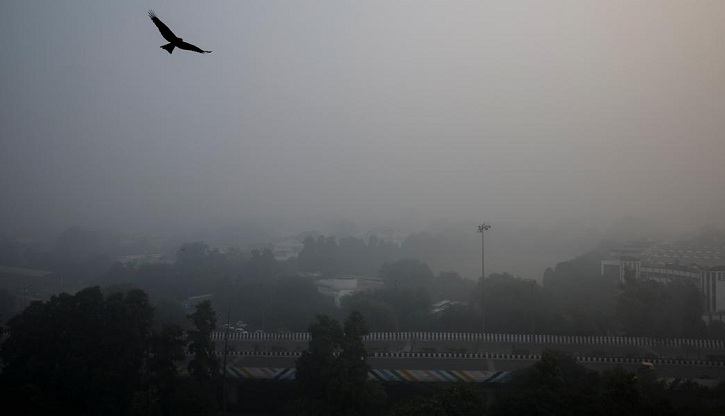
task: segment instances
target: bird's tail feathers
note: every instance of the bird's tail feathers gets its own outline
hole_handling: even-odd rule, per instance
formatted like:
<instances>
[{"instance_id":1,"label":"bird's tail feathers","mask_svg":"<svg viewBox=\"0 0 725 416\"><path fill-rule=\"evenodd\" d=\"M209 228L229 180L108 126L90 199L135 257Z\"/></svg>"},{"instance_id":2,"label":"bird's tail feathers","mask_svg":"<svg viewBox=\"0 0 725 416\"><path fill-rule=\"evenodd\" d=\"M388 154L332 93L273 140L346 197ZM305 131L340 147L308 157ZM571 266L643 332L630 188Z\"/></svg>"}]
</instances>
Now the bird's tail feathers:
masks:
<instances>
[{"instance_id":1,"label":"bird's tail feathers","mask_svg":"<svg viewBox=\"0 0 725 416\"><path fill-rule=\"evenodd\" d=\"M159 47L168 51L168 52L170 55L173 51L175 47L175 45L171 43L167 44Z\"/></svg>"}]
</instances>

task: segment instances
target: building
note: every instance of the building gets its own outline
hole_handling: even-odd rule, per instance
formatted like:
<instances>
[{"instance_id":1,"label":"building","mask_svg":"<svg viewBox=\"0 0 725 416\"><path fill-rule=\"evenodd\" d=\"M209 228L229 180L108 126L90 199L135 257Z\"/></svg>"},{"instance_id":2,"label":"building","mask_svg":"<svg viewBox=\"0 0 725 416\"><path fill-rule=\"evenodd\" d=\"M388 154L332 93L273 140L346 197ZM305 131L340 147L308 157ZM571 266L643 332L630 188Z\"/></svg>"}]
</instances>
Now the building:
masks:
<instances>
[{"instance_id":1,"label":"building","mask_svg":"<svg viewBox=\"0 0 725 416\"><path fill-rule=\"evenodd\" d=\"M57 292L61 289L62 279L52 272L43 270L13 267L0 267L0 289L4 290L14 296L14 303L12 307L13 312L20 312L32 302L45 300L53 293Z\"/></svg>"},{"instance_id":2,"label":"building","mask_svg":"<svg viewBox=\"0 0 725 416\"><path fill-rule=\"evenodd\" d=\"M275 260L280 261L286 261L290 259L298 257L304 246L301 242L294 239L288 239L274 244L272 250Z\"/></svg>"},{"instance_id":3,"label":"building","mask_svg":"<svg viewBox=\"0 0 725 416\"><path fill-rule=\"evenodd\" d=\"M125 265L137 265L150 264L169 263L169 262L165 255L158 253L150 253L146 254L141 254L118 256L116 259L116 261Z\"/></svg>"},{"instance_id":4,"label":"building","mask_svg":"<svg viewBox=\"0 0 725 416\"><path fill-rule=\"evenodd\" d=\"M458 301L442 300L431 305L431 314L438 315L457 305L462 305L465 303Z\"/></svg>"},{"instance_id":5,"label":"building","mask_svg":"<svg viewBox=\"0 0 725 416\"><path fill-rule=\"evenodd\" d=\"M182 306L185 311L191 310L197 306L200 303L207 300L213 301L214 297L214 293L207 293L209 294L204 294L190 297L183 300L182 302Z\"/></svg>"},{"instance_id":6,"label":"building","mask_svg":"<svg viewBox=\"0 0 725 416\"><path fill-rule=\"evenodd\" d=\"M725 247L713 245L702 245L679 242L668 242L649 246L639 245L639 249L613 250L610 254L610 258L601 262L601 272L602 276L617 277L622 283L626 278L645 279L654 280L666 284L676 280L690 283L698 287L705 297L706 314L725 313Z\"/></svg>"},{"instance_id":7,"label":"building","mask_svg":"<svg viewBox=\"0 0 725 416\"><path fill-rule=\"evenodd\" d=\"M341 299L345 296L360 292L377 289L383 286L382 279L371 277L344 275L330 279L318 279L317 284L318 292L329 296L333 296L337 307L341 306Z\"/></svg>"}]
</instances>

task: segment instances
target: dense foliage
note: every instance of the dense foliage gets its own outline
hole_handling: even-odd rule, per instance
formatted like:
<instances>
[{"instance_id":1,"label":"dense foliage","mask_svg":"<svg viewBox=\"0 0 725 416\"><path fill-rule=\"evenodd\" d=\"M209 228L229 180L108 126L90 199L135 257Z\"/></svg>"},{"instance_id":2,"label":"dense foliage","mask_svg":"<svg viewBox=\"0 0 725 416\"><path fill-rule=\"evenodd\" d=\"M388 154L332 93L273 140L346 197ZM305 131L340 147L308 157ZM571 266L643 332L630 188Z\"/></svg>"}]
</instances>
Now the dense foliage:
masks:
<instances>
[{"instance_id":1,"label":"dense foliage","mask_svg":"<svg viewBox=\"0 0 725 416\"><path fill-rule=\"evenodd\" d=\"M293 411L296 415L326 415L371 416L380 414L385 401L385 393L376 382L368 380L369 366L366 361L368 355L361 339L370 332L361 313L353 312L346 319L343 328L333 318L323 315L317 316L317 322L310 325L309 330L311 337L308 347L297 360L296 384L298 388L298 398Z\"/></svg>"},{"instance_id":2,"label":"dense foliage","mask_svg":"<svg viewBox=\"0 0 725 416\"><path fill-rule=\"evenodd\" d=\"M187 341L181 328L172 324L154 325L154 311L145 292L136 289L125 292L102 292L98 286L81 290L74 295L64 294L52 297L48 302L35 302L7 323L8 336L0 348L0 359L3 365L0 375L0 389L3 393L3 407L28 415L55 413L68 414L145 415L197 415L212 414L216 404L215 382L219 373L209 335L213 328L214 314L209 303L201 304L191 316L194 328ZM189 379L179 377L178 366L185 359L186 342L194 355L188 371L193 377Z\"/></svg>"},{"instance_id":3,"label":"dense foliage","mask_svg":"<svg viewBox=\"0 0 725 416\"><path fill-rule=\"evenodd\" d=\"M150 337L153 313L145 293L135 290L124 294L116 293L105 296L98 287L83 290L74 295L62 294L45 303L36 302L8 322L9 337L2 345L0 352L4 366L2 374L3 390L8 393L6 397L18 406L29 407L28 413L54 412L61 408L77 414L126 414L133 398L143 384L143 368L146 355L146 340Z\"/></svg>"},{"instance_id":4,"label":"dense foliage","mask_svg":"<svg viewBox=\"0 0 725 416\"><path fill-rule=\"evenodd\" d=\"M0 350L3 368L0 380L5 406L22 409L25 415L64 411L81 414L213 415L220 407L220 370L210 333L216 329L216 308L233 314L232 322L244 319L249 330L278 331L311 331L313 340L298 362L298 381L292 414L384 414L384 391L367 380L366 352L360 338L370 331L412 331L479 332L484 324L487 332L577 335L617 335L665 338L725 338L725 323L703 323L703 298L697 287L680 282L665 284L628 278L622 283L601 276L600 263L604 252L594 251L545 270L542 284L505 273L494 273L474 282L450 270L435 274L420 252L439 262L445 254L435 253L436 237L427 233L412 235L400 246L372 237L368 239L323 237L306 238L300 257L278 262L270 249L220 251L202 242L182 244L170 257L173 261L154 264L114 263L103 252L120 248L100 235L74 228L65 232L49 252L0 247L0 259L21 266L47 267L70 286L89 281L104 285L56 295L43 302L31 302L23 295L21 312L13 316L19 295L0 290L0 318L9 319L0 329L7 337ZM713 392L692 385L686 390L670 391L647 375L617 371L601 375L585 370L567 356L547 352L535 366L517 373L485 414L716 414L723 411L723 404ZM458 415L482 414L484 401L479 393L460 386L434 394L408 396L387 404L391 415L422 414ZM377 276L383 286L344 297L340 308L317 288L317 280L342 274ZM213 301L197 304L193 310L182 308L184 298L213 292ZM177 368L189 353L188 377L180 377ZM711 233L700 237L709 242L720 235ZM683 348L683 355L700 354Z\"/></svg>"},{"instance_id":5,"label":"dense foliage","mask_svg":"<svg viewBox=\"0 0 725 416\"><path fill-rule=\"evenodd\" d=\"M717 391L691 384L683 386L670 386L660 379L654 370L645 370L634 373L616 369L601 373L587 369L577 363L571 356L555 351L543 352L539 363L515 373L512 379L504 387L489 412L492 416L518 414L535 416L554 415L590 415L595 416L636 415L716 415L725 413L725 400L722 394L725 384L721 384Z\"/></svg>"}]
</instances>

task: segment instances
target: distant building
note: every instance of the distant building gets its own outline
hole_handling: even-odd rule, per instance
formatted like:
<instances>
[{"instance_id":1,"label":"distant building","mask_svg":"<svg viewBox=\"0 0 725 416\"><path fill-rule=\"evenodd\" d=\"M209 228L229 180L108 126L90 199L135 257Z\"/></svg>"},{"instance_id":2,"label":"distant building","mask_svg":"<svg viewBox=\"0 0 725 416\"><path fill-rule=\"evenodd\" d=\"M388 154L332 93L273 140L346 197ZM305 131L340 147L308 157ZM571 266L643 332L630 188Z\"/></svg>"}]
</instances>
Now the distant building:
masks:
<instances>
[{"instance_id":1,"label":"distant building","mask_svg":"<svg viewBox=\"0 0 725 416\"><path fill-rule=\"evenodd\" d=\"M166 257L162 254L141 254L118 256L116 259L116 261L125 265L132 265L151 264L164 263L168 262Z\"/></svg>"},{"instance_id":2,"label":"distant building","mask_svg":"<svg viewBox=\"0 0 725 416\"><path fill-rule=\"evenodd\" d=\"M335 305L340 307L342 297L356 293L381 288L383 285L382 279L371 277L345 275L330 279L318 279L317 284L318 292L330 296L334 297Z\"/></svg>"},{"instance_id":3,"label":"distant building","mask_svg":"<svg viewBox=\"0 0 725 416\"><path fill-rule=\"evenodd\" d=\"M43 270L12 267L0 267L0 288L11 290L18 288L33 286L34 287L44 287L50 285L58 284L56 276L52 272Z\"/></svg>"},{"instance_id":4,"label":"distant building","mask_svg":"<svg viewBox=\"0 0 725 416\"><path fill-rule=\"evenodd\" d=\"M442 300L431 305L431 314L436 315L440 314L444 312L452 307L456 305L461 305L464 303L459 301Z\"/></svg>"},{"instance_id":5,"label":"distant building","mask_svg":"<svg viewBox=\"0 0 725 416\"><path fill-rule=\"evenodd\" d=\"M32 302L45 300L53 293L57 292L61 288L62 280L55 274L49 271L43 270L12 267L0 267L0 289L6 290L10 294L14 295L14 305L12 305L13 311L18 312L22 310Z\"/></svg>"},{"instance_id":6,"label":"distant building","mask_svg":"<svg viewBox=\"0 0 725 416\"><path fill-rule=\"evenodd\" d=\"M721 246L705 245L677 242L643 245L638 249L613 250L609 259L603 260L601 264L601 275L618 278L622 282L627 278L654 280L666 284L676 280L688 282L698 287L705 297L706 313L725 313L725 247Z\"/></svg>"},{"instance_id":7,"label":"distant building","mask_svg":"<svg viewBox=\"0 0 725 416\"><path fill-rule=\"evenodd\" d=\"M286 261L292 258L297 257L302 250L304 246L300 241L294 240L287 240L274 244L272 251L274 256L277 261Z\"/></svg>"},{"instance_id":8,"label":"distant building","mask_svg":"<svg viewBox=\"0 0 725 416\"><path fill-rule=\"evenodd\" d=\"M190 297L182 301L182 306L185 311L194 308L195 306L203 301L207 300L211 301L214 297L214 293L210 293L208 294L204 294Z\"/></svg>"}]
</instances>

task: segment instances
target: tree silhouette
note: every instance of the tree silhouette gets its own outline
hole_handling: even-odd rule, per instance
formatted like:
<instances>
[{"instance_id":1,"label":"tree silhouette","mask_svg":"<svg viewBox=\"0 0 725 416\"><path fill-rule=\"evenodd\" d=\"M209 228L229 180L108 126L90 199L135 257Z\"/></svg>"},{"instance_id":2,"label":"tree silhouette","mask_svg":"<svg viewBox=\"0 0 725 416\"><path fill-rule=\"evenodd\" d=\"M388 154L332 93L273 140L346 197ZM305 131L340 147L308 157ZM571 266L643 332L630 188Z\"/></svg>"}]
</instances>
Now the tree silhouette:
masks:
<instances>
[{"instance_id":1,"label":"tree silhouette","mask_svg":"<svg viewBox=\"0 0 725 416\"><path fill-rule=\"evenodd\" d=\"M196 397L189 402L196 406L195 413L200 414L212 414L216 408L215 396L217 383L219 378L219 363L215 353L215 345L211 338L211 334L216 328L216 315L212 307L209 300L198 303L195 310L189 317L194 325L194 329L188 331L188 349L192 356L187 367L193 383L190 393Z\"/></svg>"},{"instance_id":2,"label":"tree silhouette","mask_svg":"<svg viewBox=\"0 0 725 416\"><path fill-rule=\"evenodd\" d=\"M304 351L297 361L296 383L299 397L295 405L296 415L378 415L385 398L385 393L376 382L368 380L369 367L366 362L367 354L362 339L369 331L364 319L360 313L352 312L345 321L344 331L337 321L327 315L319 315L317 322L310 325L309 330L311 337L308 349Z\"/></svg>"}]
</instances>

